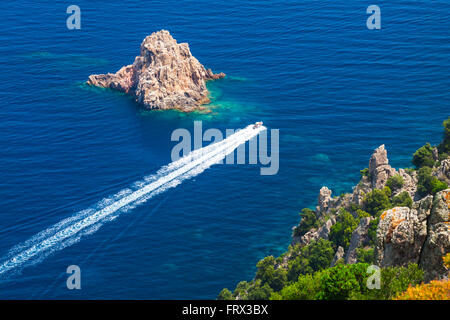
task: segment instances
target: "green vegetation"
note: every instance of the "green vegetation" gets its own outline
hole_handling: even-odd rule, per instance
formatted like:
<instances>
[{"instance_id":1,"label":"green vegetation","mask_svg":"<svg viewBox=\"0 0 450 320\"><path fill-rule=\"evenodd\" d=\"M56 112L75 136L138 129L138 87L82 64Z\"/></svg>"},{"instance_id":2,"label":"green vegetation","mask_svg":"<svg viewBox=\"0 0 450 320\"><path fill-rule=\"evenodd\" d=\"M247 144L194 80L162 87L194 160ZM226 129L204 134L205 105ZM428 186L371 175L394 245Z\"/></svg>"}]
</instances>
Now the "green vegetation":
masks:
<instances>
[{"instance_id":1,"label":"green vegetation","mask_svg":"<svg viewBox=\"0 0 450 320\"><path fill-rule=\"evenodd\" d=\"M418 172L418 191L420 195L424 196L428 194L435 194L440 191L449 188L445 182L441 181L434 176L431 175L432 169L429 167L421 167Z\"/></svg>"},{"instance_id":2,"label":"green vegetation","mask_svg":"<svg viewBox=\"0 0 450 320\"><path fill-rule=\"evenodd\" d=\"M310 274L314 272L330 266L334 253L333 247L330 241L320 239L304 247L298 246L292 249L292 253L295 258L288 262L287 275L287 279L290 281L295 281L299 275L306 274Z\"/></svg>"},{"instance_id":3,"label":"green vegetation","mask_svg":"<svg viewBox=\"0 0 450 320\"><path fill-rule=\"evenodd\" d=\"M398 174L395 175L387 179L386 185L387 186L393 191L397 190L402 188L404 184L404 180L402 176Z\"/></svg>"},{"instance_id":4,"label":"green vegetation","mask_svg":"<svg viewBox=\"0 0 450 320\"><path fill-rule=\"evenodd\" d=\"M257 264L257 270L255 278L257 280L261 280L261 284L267 284L272 290L278 291L282 289L286 282L287 278L287 274L285 269L281 268L276 268L275 258L273 256L269 256L261 260Z\"/></svg>"},{"instance_id":5,"label":"green vegetation","mask_svg":"<svg viewBox=\"0 0 450 320\"><path fill-rule=\"evenodd\" d=\"M347 210L341 209L338 214L335 224L331 227L329 237L330 241L332 241L335 249L339 246L342 246L346 250L349 245L352 233L355 230L359 223L359 219L353 217Z\"/></svg>"},{"instance_id":6,"label":"green vegetation","mask_svg":"<svg viewBox=\"0 0 450 320\"><path fill-rule=\"evenodd\" d=\"M438 146L439 152L446 155L449 153L450 153L450 116L448 119L443 122L444 130L444 135L442 143Z\"/></svg>"},{"instance_id":7,"label":"green vegetation","mask_svg":"<svg viewBox=\"0 0 450 320\"><path fill-rule=\"evenodd\" d=\"M411 264L407 267L393 267L381 269L381 274L380 289L369 289L367 285L368 279L374 273L368 273L368 263L358 263L350 265L339 265L319 271L313 274L303 275L299 276L298 280L282 289L280 292L274 292L269 299L278 300L293 300L316 299L336 300L359 299L371 300L376 299L391 299L400 293L405 291L411 285L418 285L423 279L423 271L419 269L416 264Z\"/></svg>"},{"instance_id":8,"label":"green vegetation","mask_svg":"<svg viewBox=\"0 0 450 320\"><path fill-rule=\"evenodd\" d=\"M377 218L371 221L370 220L368 232L369 244L370 246L374 247L376 243L376 234L379 221L379 217L377 217Z\"/></svg>"},{"instance_id":9,"label":"green vegetation","mask_svg":"<svg viewBox=\"0 0 450 320\"><path fill-rule=\"evenodd\" d=\"M433 167L435 162L434 158L433 157L433 151L431 146L428 142L427 144L418 149L413 155L412 163L418 168L418 169L426 166L429 167Z\"/></svg>"},{"instance_id":10,"label":"green vegetation","mask_svg":"<svg viewBox=\"0 0 450 320\"><path fill-rule=\"evenodd\" d=\"M314 211L308 208L304 208L301 212L300 214L301 218L300 223L294 230L294 235L300 237L302 236L311 229L314 228L318 227L319 223L317 219Z\"/></svg>"},{"instance_id":11,"label":"green vegetation","mask_svg":"<svg viewBox=\"0 0 450 320\"><path fill-rule=\"evenodd\" d=\"M407 207L412 208L413 201L407 191L400 192L397 196L393 197L392 202L393 206Z\"/></svg>"},{"instance_id":12,"label":"green vegetation","mask_svg":"<svg viewBox=\"0 0 450 320\"><path fill-rule=\"evenodd\" d=\"M366 169L360 170L361 177L362 176L366 176L370 178L369 168L368 170L368 168L364 168Z\"/></svg>"},{"instance_id":13,"label":"green vegetation","mask_svg":"<svg viewBox=\"0 0 450 320\"><path fill-rule=\"evenodd\" d=\"M391 203L390 198L391 194L391 190L389 187L385 187L385 188L381 190L379 189L375 189L367 194L364 199L364 209L373 216L377 216L383 211L387 209L391 208Z\"/></svg>"},{"instance_id":14,"label":"green vegetation","mask_svg":"<svg viewBox=\"0 0 450 320\"><path fill-rule=\"evenodd\" d=\"M406 267L390 267L379 270L381 278L380 289L369 289L368 284L373 275L367 267L376 263L376 256L377 230L382 212L396 206L413 208L413 201L407 191L400 192L405 182L402 176L398 174L387 179L384 189L375 189L365 195L361 205L353 202L345 193L340 195L339 212L335 206L318 217L313 210L306 208L301 211L301 221L294 231L294 236L302 236L312 229L317 229L333 215L336 219L336 223L332 225L327 240L319 239L311 242L307 245L290 245L288 251L278 258L271 256L264 258L257 263L257 271L253 281L240 281L233 292L225 288L218 294L218 299L226 300L237 299L270 299L274 300L313 299L348 299L381 300L399 297L423 296L419 285L423 280L424 272L415 264L410 264ZM416 168L404 169L411 175L417 174L419 194L423 196L436 193L449 187L432 175L432 168L450 154L450 118L443 123L445 129L443 142L438 146L439 158L437 162L433 156L433 147L428 143L414 153L412 161ZM348 250L352 234L362 219L368 217L374 217L369 223L366 242L361 247L356 249L356 264L346 264L342 258L337 261L334 266L330 267L334 254L339 246ZM361 176L370 177L369 169L360 170ZM450 264L450 253L444 260L448 269ZM395 197L392 193L398 193Z\"/></svg>"},{"instance_id":15,"label":"green vegetation","mask_svg":"<svg viewBox=\"0 0 450 320\"><path fill-rule=\"evenodd\" d=\"M374 248L358 248L356 249L357 255L357 261L361 263L365 263L372 264L375 262L375 252Z\"/></svg>"}]
</instances>

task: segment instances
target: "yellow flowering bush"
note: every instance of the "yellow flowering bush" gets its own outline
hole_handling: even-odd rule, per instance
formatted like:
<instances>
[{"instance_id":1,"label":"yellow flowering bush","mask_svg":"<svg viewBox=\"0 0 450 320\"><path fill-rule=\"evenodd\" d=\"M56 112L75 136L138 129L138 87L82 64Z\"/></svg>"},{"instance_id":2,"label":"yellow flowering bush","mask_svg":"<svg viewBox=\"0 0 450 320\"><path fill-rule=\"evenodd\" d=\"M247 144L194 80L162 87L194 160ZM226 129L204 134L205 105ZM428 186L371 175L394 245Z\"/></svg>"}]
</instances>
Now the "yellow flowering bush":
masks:
<instances>
[{"instance_id":1,"label":"yellow flowering bush","mask_svg":"<svg viewBox=\"0 0 450 320\"><path fill-rule=\"evenodd\" d=\"M435 280L427 284L423 284L413 287L410 286L405 292L397 296L394 300L450 300L450 280L445 280L439 281Z\"/></svg>"}]
</instances>

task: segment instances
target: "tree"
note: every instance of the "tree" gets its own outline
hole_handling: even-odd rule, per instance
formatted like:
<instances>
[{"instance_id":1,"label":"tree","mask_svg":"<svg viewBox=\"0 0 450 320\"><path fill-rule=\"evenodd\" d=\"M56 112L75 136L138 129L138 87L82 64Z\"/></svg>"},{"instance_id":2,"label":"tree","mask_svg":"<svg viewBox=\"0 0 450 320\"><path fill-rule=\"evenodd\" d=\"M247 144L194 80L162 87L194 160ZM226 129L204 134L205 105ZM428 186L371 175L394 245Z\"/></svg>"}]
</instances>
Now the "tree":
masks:
<instances>
[{"instance_id":1,"label":"tree","mask_svg":"<svg viewBox=\"0 0 450 320\"><path fill-rule=\"evenodd\" d=\"M299 226L296 227L294 231L294 235L299 237L302 236L309 231L309 230L318 226L318 221L317 219L314 211L308 208L304 208L300 213L301 219Z\"/></svg>"},{"instance_id":2,"label":"tree","mask_svg":"<svg viewBox=\"0 0 450 320\"><path fill-rule=\"evenodd\" d=\"M344 265L336 265L336 266L323 271L320 279L321 285L321 290L318 295L318 298L322 300L344 300L357 293L359 294L367 292L366 280L368 276L366 272L369 265L364 263L356 263L358 264Z\"/></svg>"},{"instance_id":3,"label":"tree","mask_svg":"<svg viewBox=\"0 0 450 320\"><path fill-rule=\"evenodd\" d=\"M335 248L341 246L345 249L347 249L350 243L351 236L353 232L359 224L359 219L353 217L347 210L341 209L337 217L336 222L330 229L329 238L333 243Z\"/></svg>"},{"instance_id":4,"label":"tree","mask_svg":"<svg viewBox=\"0 0 450 320\"><path fill-rule=\"evenodd\" d=\"M224 288L219 294L217 298L217 300L234 300L234 298L231 292L226 288Z\"/></svg>"},{"instance_id":5,"label":"tree","mask_svg":"<svg viewBox=\"0 0 450 320\"><path fill-rule=\"evenodd\" d=\"M256 274L255 279L261 280L262 285L267 284L274 290L277 291L281 290L285 284L287 280L287 276L285 270L281 268L275 268L275 258L272 256L268 256L261 260L257 264L257 270Z\"/></svg>"},{"instance_id":6,"label":"tree","mask_svg":"<svg viewBox=\"0 0 450 320\"><path fill-rule=\"evenodd\" d=\"M389 178L388 179L386 182L386 186L387 186L393 191L394 191L403 187L404 183L404 179L403 178L400 174L397 174Z\"/></svg>"},{"instance_id":7,"label":"tree","mask_svg":"<svg viewBox=\"0 0 450 320\"><path fill-rule=\"evenodd\" d=\"M442 142L439 146L439 151L442 153L450 153L450 116L448 119L443 122L444 130L444 137Z\"/></svg>"},{"instance_id":8,"label":"tree","mask_svg":"<svg viewBox=\"0 0 450 320\"><path fill-rule=\"evenodd\" d=\"M392 199L392 203L394 206L407 207L412 208L413 201L412 200L408 192L407 191L403 191Z\"/></svg>"},{"instance_id":9,"label":"tree","mask_svg":"<svg viewBox=\"0 0 450 320\"><path fill-rule=\"evenodd\" d=\"M429 142L427 144L418 149L413 155L412 163L419 169L425 166L432 167L434 166L435 161L433 157L433 151L431 146Z\"/></svg>"},{"instance_id":10,"label":"tree","mask_svg":"<svg viewBox=\"0 0 450 320\"><path fill-rule=\"evenodd\" d=\"M421 167L418 172L418 185L417 189L419 193L423 196L430 194L435 194L440 191L449 188L445 182L441 181L434 176L431 175L432 169L429 167Z\"/></svg>"},{"instance_id":11,"label":"tree","mask_svg":"<svg viewBox=\"0 0 450 320\"><path fill-rule=\"evenodd\" d=\"M391 191L389 187L385 187L385 188L381 190L379 189L375 189L367 194L364 199L364 209L373 216L377 216L381 212L391 207L390 197Z\"/></svg>"},{"instance_id":12,"label":"tree","mask_svg":"<svg viewBox=\"0 0 450 320\"><path fill-rule=\"evenodd\" d=\"M298 253L295 258L288 263L287 279L290 281L295 281L298 279L299 275L310 274L329 266L334 256L334 251L331 242L323 239L319 239L303 247L298 247Z\"/></svg>"}]
</instances>

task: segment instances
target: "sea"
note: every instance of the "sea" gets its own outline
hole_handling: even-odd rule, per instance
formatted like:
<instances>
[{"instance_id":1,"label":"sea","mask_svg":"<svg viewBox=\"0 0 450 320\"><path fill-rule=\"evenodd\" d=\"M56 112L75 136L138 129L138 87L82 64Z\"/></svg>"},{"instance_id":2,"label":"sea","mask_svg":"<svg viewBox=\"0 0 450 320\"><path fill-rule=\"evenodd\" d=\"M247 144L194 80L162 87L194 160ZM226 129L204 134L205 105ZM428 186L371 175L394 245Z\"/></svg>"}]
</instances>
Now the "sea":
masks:
<instances>
[{"instance_id":1,"label":"sea","mask_svg":"<svg viewBox=\"0 0 450 320\"><path fill-rule=\"evenodd\" d=\"M411 155L424 143L438 144L442 138L442 123L450 114L450 1L275 0L183 1L32 1L2 1L0 5L0 299L215 299L222 288L233 289L239 281L253 279L258 260L269 255L278 256L289 247L292 227L298 223L301 208L316 206L319 189L327 185L336 196L353 190L375 147L385 144L392 167L411 167ZM113 72L134 61L144 37L164 28L179 42L188 42L193 55L209 69L227 74L227 78L207 83L211 97L210 112L147 111L123 93L86 86L85 82L90 74ZM203 129L240 129L262 120L269 136L277 129L279 150L272 155L280 161L277 174L261 175L262 164L214 164L205 162L199 170L136 200L129 197L181 166L173 165L172 151L177 142L170 139L177 128L193 132L194 121L201 121ZM67 8L72 4L80 8L80 29L67 28ZM368 6L379 5L381 29L367 28ZM68 289L72 274L67 272L69 266L78 266L80 289Z\"/></svg>"}]
</instances>

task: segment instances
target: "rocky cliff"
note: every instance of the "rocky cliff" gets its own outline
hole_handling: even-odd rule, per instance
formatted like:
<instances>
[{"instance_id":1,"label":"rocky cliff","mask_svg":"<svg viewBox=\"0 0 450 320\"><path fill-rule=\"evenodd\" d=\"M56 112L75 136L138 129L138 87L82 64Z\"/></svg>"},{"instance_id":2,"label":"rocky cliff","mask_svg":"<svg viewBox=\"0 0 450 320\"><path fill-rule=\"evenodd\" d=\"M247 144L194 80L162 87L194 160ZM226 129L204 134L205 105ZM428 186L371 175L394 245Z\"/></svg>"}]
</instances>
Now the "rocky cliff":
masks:
<instances>
[{"instance_id":1,"label":"rocky cliff","mask_svg":"<svg viewBox=\"0 0 450 320\"><path fill-rule=\"evenodd\" d=\"M102 74L89 76L87 84L95 86L114 89L134 96L138 103L150 109L177 109L183 111L192 111L202 109L201 105L209 103L208 91L204 82L225 77L224 73L216 74L206 68L191 54L188 43L178 43L165 29L146 37L140 46L140 55L136 57L133 64L125 66L115 73Z\"/></svg>"},{"instance_id":2,"label":"rocky cliff","mask_svg":"<svg viewBox=\"0 0 450 320\"><path fill-rule=\"evenodd\" d=\"M424 195L418 192L418 175L416 170L395 169L390 167L385 146L381 144L373 153L370 159L368 169L364 172L358 185L354 187L352 193L333 198L331 190L325 187L320 190L315 214L320 224L299 237L294 231L292 244L305 246L319 239L328 240L332 228L336 223L341 209L349 211L356 218L358 208L365 209L367 196L375 190L382 196L389 178L398 177L403 183L392 190L388 189L391 198L406 192L413 200L409 206L398 206L382 211L379 216L362 217L359 221L359 225L353 230L348 248L338 247L332 265L336 264L338 259L349 265L358 262L358 257L357 253L359 249L374 249L374 263L381 267L398 266L406 266L411 263L417 263L425 272L425 277L427 281L447 276L448 270L444 267L442 257L450 252L450 189L443 190L434 194ZM432 175L443 181L448 181L450 176L450 158L438 162L432 170ZM372 221L376 223L376 240L374 244L370 244L369 228Z\"/></svg>"}]
</instances>

